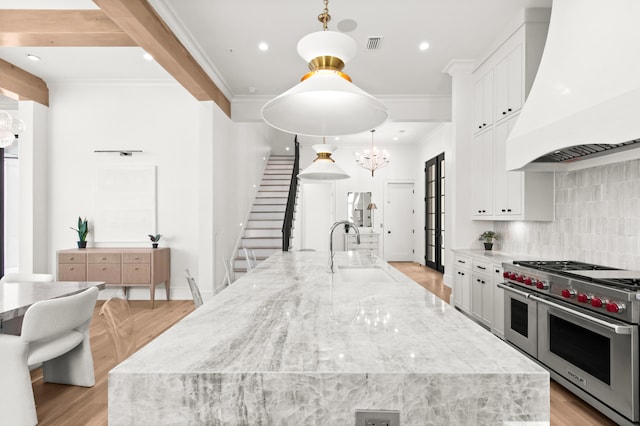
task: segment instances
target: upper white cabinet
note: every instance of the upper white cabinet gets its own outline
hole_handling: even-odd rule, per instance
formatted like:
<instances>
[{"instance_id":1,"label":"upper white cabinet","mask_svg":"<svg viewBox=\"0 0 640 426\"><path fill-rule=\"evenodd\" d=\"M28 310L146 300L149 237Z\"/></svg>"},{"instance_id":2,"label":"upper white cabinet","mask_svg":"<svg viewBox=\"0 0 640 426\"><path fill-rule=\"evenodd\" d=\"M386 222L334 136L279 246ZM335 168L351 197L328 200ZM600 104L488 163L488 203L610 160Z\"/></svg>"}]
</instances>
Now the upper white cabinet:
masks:
<instances>
[{"instance_id":1,"label":"upper white cabinet","mask_svg":"<svg viewBox=\"0 0 640 426\"><path fill-rule=\"evenodd\" d=\"M495 122L501 120L517 112L519 112L523 104L524 93L523 76L523 49L520 43L509 53L507 57L501 60L497 65L494 72L495 78Z\"/></svg>"},{"instance_id":2,"label":"upper white cabinet","mask_svg":"<svg viewBox=\"0 0 640 426\"><path fill-rule=\"evenodd\" d=\"M474 110L473 133L471 186L473 190L472 215L474 220L528 220L546 221L554 219L554 178L552 172L523 172L506 170L506 143L508 136L516 121L531 87L542 55L549 22L524 22L511 36L499 43L491 53L481 61L474 73Z\"/></svg>"},{"instance_id":3,"label":"upper white cabinet","mask_svg":"<svg viewBox=\"0 0 640 426\"><path fill-rule=\"evenodd\" d=\"M494 123L494 74L492 70L486 73L482 78L475 82L474 87L474 132L478 132L490 126Z\"/></svg>"}]
</instances>

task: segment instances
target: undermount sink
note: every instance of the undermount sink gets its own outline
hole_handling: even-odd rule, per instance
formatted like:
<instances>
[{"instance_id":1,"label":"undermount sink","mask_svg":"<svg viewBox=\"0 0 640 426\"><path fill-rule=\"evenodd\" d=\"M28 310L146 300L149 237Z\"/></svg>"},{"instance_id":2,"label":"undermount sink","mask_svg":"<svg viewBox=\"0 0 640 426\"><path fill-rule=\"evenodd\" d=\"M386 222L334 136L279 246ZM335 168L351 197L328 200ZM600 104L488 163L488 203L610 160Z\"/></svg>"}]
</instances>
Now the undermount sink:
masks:
<instances>
[{"instance_id":1,"label":"undermount sink","mask_svg":"<svg viewBox=\"0 0 640 426\"><path fill-rule=\"evenodd\" d=\"M397 282L393 277L386 272L379 266L368 265L366 266L338 266L338 272L339 278L344 282L375 282L379 283L390 282Z\"/></svg>"}]
</instances>

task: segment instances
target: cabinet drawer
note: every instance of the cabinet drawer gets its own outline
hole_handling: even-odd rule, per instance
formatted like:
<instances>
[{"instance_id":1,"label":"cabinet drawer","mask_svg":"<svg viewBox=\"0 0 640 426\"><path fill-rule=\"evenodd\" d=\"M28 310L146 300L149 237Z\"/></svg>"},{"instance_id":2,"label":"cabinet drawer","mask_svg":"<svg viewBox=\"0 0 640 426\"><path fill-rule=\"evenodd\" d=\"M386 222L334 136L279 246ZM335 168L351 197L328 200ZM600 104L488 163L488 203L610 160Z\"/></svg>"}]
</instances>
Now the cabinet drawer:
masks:
<instances>
[{"instance_id":1,"label":"cabinet drawer","mask_svg":"<svg viewBox=\"0 0 640 426\"><path fill-rule=\"evenodd\" d=\"M123 264L147 264L151 263L151 255L148 253L123 253Z\"/></svg>"},{"instance_id":2,"label":"cabinet drawer","mask_svg":"<svg viewBox=\"0 0 640 426\"><path fill-rule=\"evenodd\" d=\"M137 264L135 263L123 264L123 269L122 280L123 284L150 284L151 278L150 267L150 263L143 263Z\"/></svg>"},{"instance_id":3,"label":"cabinet drawer","mask_svg":"<svg viewBox=\"0 0 640 426\"><path fill-rule=\"evenodd\" d=\"M486 262L481 260L473 259L472 266L473 264L473 271L476 273L484 274L489 276L492 270L492 265L490 262Z\"/></svg>"},{"instance_id":4,"label":"cabinet drawer","mask_svg":"<svg viewBox=\"0 0 640 426\"><path fill-rule=\"evenodd\" d=\"M86 253L58 253L58 262L64 264L82 264L86 263Z\"/></svg>"},{"instance_id":5,"label":"cabinet drawer","mask_svg":"<svg viewBox=\"0 0 640 426\"><path fill-rule=\"evenodd\" d=\"M88 281L103 281L108 284L121 284L121 264L97 263L88 263L87 274Z\"/></svg>"},{"instance_id":6,"label":"cabinet drawer","mask_svg":"<svg viewBox=\"0 0 640 426\"><path fill-rule=\"evenodd\" d=\"M117 264L121 263L121 253L89 253L88 258L88 264Z\"/></svg>"},{"instance_id":7,"label":"cabinet drawer","mask_svg":"<svg viewBox=\"0 0 640 426\"><path fill-rule=\"evenodd\" d=\"M87 281L86 266L84 263L64 263L60 262L62 263L58 266L58 281Z\"/></svg>"},{"instance_id":8,"label":"cabinet drawer","mask_svg":"<svg viewBox=\"0 0 640 426\"><path fill-rule=\"evenodd\" d=\"M469 257L463 255L459 255L457 253L454 257L454 266L457 267L465 269L470 270L472 266L472 259Z\"/></svg>"}]
</instances>

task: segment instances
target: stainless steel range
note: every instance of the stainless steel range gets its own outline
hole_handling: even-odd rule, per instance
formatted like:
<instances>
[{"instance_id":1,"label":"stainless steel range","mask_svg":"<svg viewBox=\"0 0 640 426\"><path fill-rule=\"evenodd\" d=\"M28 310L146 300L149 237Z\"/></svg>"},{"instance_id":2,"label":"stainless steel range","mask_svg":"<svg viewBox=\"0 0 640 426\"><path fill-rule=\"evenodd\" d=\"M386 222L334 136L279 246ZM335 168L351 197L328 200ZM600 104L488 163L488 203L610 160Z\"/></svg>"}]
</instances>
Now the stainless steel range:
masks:
<instances>
[{"instance_id":1,"label":"stainless steel range","mask_svg":"<svg viewBox=\"0 0 640 426\"><path fill-rule=\"evenodd\" d=\"M638 327L640 320L640 272L624 270L598 265L572 261L516 261L503 264L505 282L497 285L505 290L505 339L549 369L553 378L620 424L640 424L640 400L639 391L640 377Z\"/></svg>"}]
</instances>

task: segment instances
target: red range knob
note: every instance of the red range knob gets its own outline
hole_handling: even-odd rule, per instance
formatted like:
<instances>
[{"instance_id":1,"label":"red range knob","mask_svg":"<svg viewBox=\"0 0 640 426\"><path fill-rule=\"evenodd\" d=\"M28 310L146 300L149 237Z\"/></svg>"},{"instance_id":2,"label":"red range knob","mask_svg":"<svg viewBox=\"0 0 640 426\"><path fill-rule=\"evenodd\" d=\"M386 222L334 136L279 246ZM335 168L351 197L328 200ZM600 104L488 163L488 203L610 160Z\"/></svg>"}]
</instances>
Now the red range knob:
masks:
<instances>
[{"instance_id":1,"label":"red range knob","mask_svg":"<svg viewBox=\"0 0 640 426\"><path fill-rule=\"evenodd\" d=\"M541 281L537 281L536 286L539 289L543 289L545 290L549 288L549 286L548 284Z\"/></svg>"},{"instance_id":2,"label":"red range knob","mask_svg":"<svg viewBox=\"0 0 640 426\"><path fill-rule=\"evenodd\" d=\"M612 303L608 303L606 306L606 310L609 312L614 313L619 313L625 310L625 305L621 303L613 302Z\"/></svg>"},{"instance_id":3,"label":"red range knob","mask_svg":"<svg viewBox=\"0 0 640 426\"><path fill-rule=\"evenodd\" d=\"M510 273L508 271L504 271L506 272L503 272L503 276L504 278L508 278L510 277Z\"/></svg>"},{"instance_id":4,"label":"red range knob","mask_svg":"<svg viewBox=\"0 0 640 426\"><path fill-rule=\"evenodd\" d=\"M581 293L577 295L577 298L578 302L584 303L588 303L591 299L591 297L590 296L586 294Z\"/></svg>"},{"instance_id":5,"label":"red range knob","mask_svg":"<svg viewBox=\"0 0 640 426\"><path fill-rule=\"evenodd\" d=\"M564 298L571 298L575 296L576 292L575 290L571 289L563 289L561 292L561 296Z\"/></svg>"},{"instance_id":6,"label":"red range knob","mask_svg":"<svg viewBox=\"0 0 640 426\"><path fill-rule=\"evenodd\" d=\"M524 282L525 277L521 275L516 278L518 282L522 282L520 283Z\"/></svg>"},{"instance_id":7,"label":"red range knob","mask_svg":"<svg viewBox=\"0 0 640 426\"><path fill-rule=\"evenodd\" d=\"M515 280L517 276L518 275L514 273L510 273L509 277L511 280Z\"/></svg>"},{"instance_id":8,"label":"red range knob","mask_svg":"<svg viewBox=\"0 0 640 426\"><path fill-rule=\"evenodd\" d=\"M603 307L603 306L606 302L606 300L604 300L598 297L594 297L591 301L591 305L594 307L599 308Z\"/></svg>"},{"instance_id":9,"label":"red range knob","mask_svg":"<svg viewBox=\"0 0 640 426\"><path fill-rule=\"evenodd\" d=\"M528 285L532 285L532 280L531 278L527 278L525 279L524 280L524 284Z\"/></svg>"}]
</instances>

